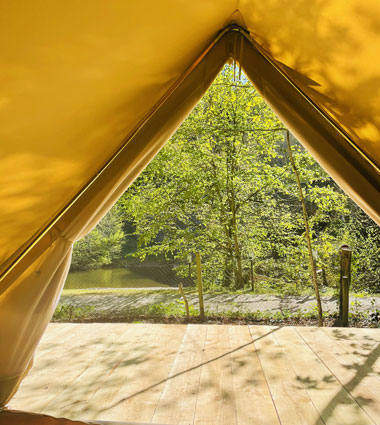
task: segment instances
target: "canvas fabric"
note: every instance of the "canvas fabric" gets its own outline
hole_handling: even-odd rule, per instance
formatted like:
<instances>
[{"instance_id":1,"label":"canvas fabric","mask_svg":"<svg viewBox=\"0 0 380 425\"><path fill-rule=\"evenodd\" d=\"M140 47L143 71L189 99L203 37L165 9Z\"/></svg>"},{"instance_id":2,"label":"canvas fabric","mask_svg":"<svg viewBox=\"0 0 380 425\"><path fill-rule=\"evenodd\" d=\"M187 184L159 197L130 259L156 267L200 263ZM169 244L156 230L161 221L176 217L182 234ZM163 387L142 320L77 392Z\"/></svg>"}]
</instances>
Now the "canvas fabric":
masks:
<instances>
[{"instance_id":1,"label":"canvas fabric","mask_svg":"<svg viewBox=\"0 0 380 425\"><path fill-rule=\"evenodd\" d=\"M92 229L157 153L203 95L225 62L232 59L242 67L257 89L289 128L348 195L376 221L380 224L380 54L380 29L376 19L380 12L378 1L336 0L325 2L314 0L257 2L253 0L141 1L137 2L89 0L45 3L37 0L32 2L2 2L0 33L2 41L0 71L0 148L0 406L8 402L32 364L33 354L56 306L69 268L72 244Z\"/></svg>"}]
</instances>

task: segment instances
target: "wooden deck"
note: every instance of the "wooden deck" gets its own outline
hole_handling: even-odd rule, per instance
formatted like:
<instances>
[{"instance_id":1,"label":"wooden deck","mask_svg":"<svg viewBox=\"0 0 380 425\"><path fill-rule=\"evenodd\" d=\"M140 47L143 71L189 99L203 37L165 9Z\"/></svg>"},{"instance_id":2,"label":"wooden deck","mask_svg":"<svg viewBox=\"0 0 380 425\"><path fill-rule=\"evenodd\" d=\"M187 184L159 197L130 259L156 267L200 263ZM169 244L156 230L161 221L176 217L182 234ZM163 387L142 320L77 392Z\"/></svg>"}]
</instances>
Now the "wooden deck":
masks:
<instances>
[{"instance_id":1,"label":"wooden deck","mask_svg":"<svg viewBox=\"0 0 380 425\"><path fill-rule=\"evenodd\" d=\"M355 329L247 326L121 324L51 324L41 343L35 359L35 365L10 404L11 408L37 412L77 419L93 419L183 425L320 425L325 424L348 425L380 424L380 330Z\"/></svg>"}]
</instances>

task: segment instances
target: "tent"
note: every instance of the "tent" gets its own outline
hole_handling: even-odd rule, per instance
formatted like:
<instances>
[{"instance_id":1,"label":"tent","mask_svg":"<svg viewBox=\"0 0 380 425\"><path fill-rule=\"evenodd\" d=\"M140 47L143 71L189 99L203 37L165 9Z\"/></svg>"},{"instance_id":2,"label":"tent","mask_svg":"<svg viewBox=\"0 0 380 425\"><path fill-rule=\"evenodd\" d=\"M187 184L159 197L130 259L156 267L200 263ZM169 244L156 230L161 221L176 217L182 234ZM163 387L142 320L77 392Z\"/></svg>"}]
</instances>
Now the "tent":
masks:
<instances>
[{"instance_id":1,"label":"tent","mask_svg":"<svg viewBox=\"0 0 380 425\"><path fill-rule=\"evenodd\" d=\"M374 0L291 0L173 0L107 1L95 0L51 2L37 1L1 2L0 123L1 147L0 166L0 407L9 401L32 364L34 351L52 316L68 271L73 242L90 231L156 154L200 99L226 61L234 59L287 126L351 198L376 221L380 223L380 26L380 3Z\"/></svg>"}]
</instances>

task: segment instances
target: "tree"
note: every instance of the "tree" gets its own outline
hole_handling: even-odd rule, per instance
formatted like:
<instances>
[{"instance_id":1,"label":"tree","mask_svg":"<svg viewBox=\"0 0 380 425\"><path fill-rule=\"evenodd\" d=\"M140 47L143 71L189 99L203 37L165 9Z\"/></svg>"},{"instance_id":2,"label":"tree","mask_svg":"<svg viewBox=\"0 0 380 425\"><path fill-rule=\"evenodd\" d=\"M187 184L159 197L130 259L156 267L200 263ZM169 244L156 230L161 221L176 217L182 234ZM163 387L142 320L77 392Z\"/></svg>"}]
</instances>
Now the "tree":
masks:
<instances>
[{"instance_id":1,"label":"tree","mask_svg":"<svg viewBox=\"0 0 380 425\"><path fill-rule=\"evenodd\" d=\"M308 265L311 244L316 258L315 270L320 272L322 283L335 286L338 281L337 252L342 242L353 241L363 258L366 253L376 253L377 230L373 231L370 244L364 228L360 223L363 219L356 211L360 211L321 168L304 148L292 137L292 157L298 173L299 185L294 177L294 168L289 156L285 129L244 76L240 81L234 81L232 68L226 66L197 106L161 152L124 195L119 204L138 242L133 254L142 260L147 256L163 255L167 257L185 259L188 253L200 251L204 262L205 284L242 288L249 275L248 253L255 252L255 272L267 276L270 285L281 285L288 290L300 291L306 287L315 287L316 275L311 280ZM299 198L300 186L303 194L309 229L310 245L305 244L305 221ZM364 276L365 270L358 267L355 276ZM371 268L379 262L372 259Z\"/></svg>"},{"instance_id":2,"label":"tree","mask_svg":"<svg viewBox=\"0 0 380 425\"><path fill-rule=\"evenodd\" d=\"M139 248L136 253L142 259L147 255L163 254L184 258L189 251L201 250L209 280L233 287L243 288L246 277L244 270L248 252L252 250L259 250L256 240L265 237L263 227L256 224L263 213L263 203L268 202L269 208L274 201L269 201L281 183L280 178L284 168L275 161L278 154L278 145L282 140L282 125L247 80L233 81L231 67L226 67L198 105L159 155L124 196L122 203L127 219L134 222L139 240Z\"/></svg>"},{"instance_id":3,"label":"tree","mask_svg":"<svg viewBox=\"0 0 380 425\"><path fill-rule=\"evenodd\" d=\"M71 270L85 270L99 268L117 264L121 259L121 254L122 244L125 236L122 230L123 222L119 207L116 205L99 223L92 232L74 244L72 260L71 266Z\"/></svg>"},{"instance_id":4,"label":"tree","mask_svg":"<svg viewBox=\"0 0 380 425\"><path fill-rule=\"evenodd\" d=\"M375 292L380 292L380 227L358 207L352 201L349 205L349 213L346 218L346 222L344 238L344 242L348 244L353 249L352 260L352 284L354 289L358 291Z\"/></svg>"},{"instance_id":5,"label":"tree","mask_svg":"<svg viewBox=\"0 0 380 425\"><path fill-rule=\"evenodd\" d=\"M323 318L322 305L319 291L319 287L317 277L316 263L313 260L312 244L311 241L311 236L308 213L307 212L305 199L300 179L300 175L293 156L292 149L290 141L290 135L289 131L286 131L286 137L289 154L290 162L294 172L296 179L299 195L300 200L302 208L305 231L305 237L307 244L312 281L314 286L317 301L318 315L318 322L319 326L323 326Z\"/></svg>"}]
</instances>

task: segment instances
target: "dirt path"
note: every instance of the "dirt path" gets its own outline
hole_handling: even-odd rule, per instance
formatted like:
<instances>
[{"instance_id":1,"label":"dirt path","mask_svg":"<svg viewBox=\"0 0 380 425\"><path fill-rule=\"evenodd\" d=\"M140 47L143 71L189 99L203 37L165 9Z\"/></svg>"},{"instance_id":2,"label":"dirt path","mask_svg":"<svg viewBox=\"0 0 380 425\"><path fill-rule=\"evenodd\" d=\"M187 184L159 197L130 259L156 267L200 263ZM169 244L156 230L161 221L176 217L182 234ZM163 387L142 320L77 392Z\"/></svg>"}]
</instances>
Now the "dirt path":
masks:
<instances>
[{"instance_id":1,"label":"dirt path","mask_svg":"<svg viewBox=\"0 0 380 425\"><path fill-rule=\"evenodd\" d=\"M276 312L283 311L295 312L299 310L308 311L316 307L315 299L311 296L290 296L282 297L274 295L232 294L214 294L206 293L204 297L206 311L214 312L236 311L247 312ZM180 298L178 293L171 293L167 291L158 291L154 293L144 293L144 291L132 291L129 293L126 291L122 293L108 294L73 295L62 295L60 303L66 305L71 305L75 307L80 307L93 306L97 312L111 311L118 313L130 309L142 307L160 303L169 304ZM350 311L357 312L372 311L376 309L380 309L380 297L366 297L358 298L350 297ZM324 311L329 312L333 312L337 311L338 305L336 297L322 297ZM197 297L195 294L190 294L188 298L190 305L198 306Z\"/></svg>"}]
</instances>

